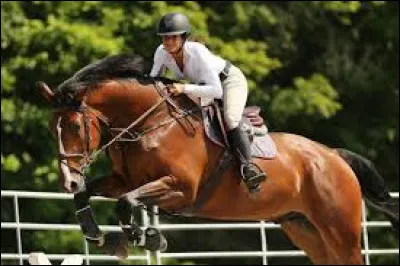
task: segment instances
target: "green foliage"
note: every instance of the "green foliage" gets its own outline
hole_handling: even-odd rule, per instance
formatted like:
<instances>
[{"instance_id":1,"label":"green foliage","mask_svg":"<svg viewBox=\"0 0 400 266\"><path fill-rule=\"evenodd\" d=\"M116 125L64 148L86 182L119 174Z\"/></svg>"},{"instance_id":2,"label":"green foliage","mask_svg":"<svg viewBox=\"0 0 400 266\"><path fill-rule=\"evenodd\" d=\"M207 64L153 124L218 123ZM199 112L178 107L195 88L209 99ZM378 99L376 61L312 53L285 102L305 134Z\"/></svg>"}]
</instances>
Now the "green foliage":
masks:
<instances>
[{"instance_id":1,"label":"green foliage","mask_svg":"<svg viewBox=\"0 0 400 266\"><path fill-rule=\"evenodd\" d=\"M307 80L301 77L296 77L294 80L294 88L280 89L271 104L270 110L278 115L277 117L280 123L285 124L288 118L293 116L310 117L307 119L327 119L335 115L341 108L340 103L336 101L339 96L327 79L322 74L313 74L311 78Z\"/></svg>"},{"instance_id":2,"label":"green foliage","mask_svg":"<svg viewBox=\"0 0 400 266\"><path fill-rule=\"evenodd\" d=\"M2 154L1 159L1 165L3 170L5 171L14 172L14 173L18 171L20 169L21 165L20 161L19 160L14 154L10 154L10 155L4 157Z\"/></svg>"},{"instance_id":3,"label":"green foliage","mask_svg":"<svg viewBox=\"0 0 400 266\"><path fill-rule=\"evenodd\" d=\"M329 1L325 2L313 1L314 6L315 5L320 6L329 11L333 12L334 14L339 20L342 24L347 25L351 25L352 21L350 15L358 12L361 8L361 2L359 1Z\"/></svg>"},{"instance_id":4,"label":"green foliage","mask_svg":"<svg viewBox=\"0 0 400 266\"><path fill-rule=\"evenodd\" d=\"M124 52L140 54L151 63L154 51L162 40L155 34L158 19L167 12L185 12L192 25L192 36L202 38L210 49L242 69L248 80L250 92L248 103L259 105L271 131L284 131L301 134L331 146L347 148L368 157L375 163L392 190L398 190L399 100L399 52L399 2L373 1L294 1L284 2L246 1L242 2L196 1L140 1L136 2L84 1L79 2L63 1L1 1L1 94L1 159L2 189L59 191L56 144L48 129L51 110L34 85L36 81L43 80L53 88L84 66L105 56ZM71 252L81 252L82 240L79 233L66 233L36 232L23 237L28 248L47 249L61 254L60 247ZM250 248L254 243L253 234L241 234L234 239L220 232L194 235L194 244L180 234L170 236L174 241L176 250L182 251L200 243L212 249L229 239L227 244L231 250L243 249L243 241L248 240ZM40 219L44 222L77 222L70 208L58 203L38 204L34 201L24 201L21 206L26 222ZM114 205L106 208L102 205L95 208L96 218L103 224L115 223ZM106 174L110 168L110 163L104 155L89 172L95 177ZM372 240L377 244L398 246L398 242L389 236ZM2 202L2 220L14 217L12 208ZM379 257L373 262L398 264L398 257ZM9 248L2 245L2 252ZM8 241L7 234L1 239Z\"/></svg>"}]
</instances>

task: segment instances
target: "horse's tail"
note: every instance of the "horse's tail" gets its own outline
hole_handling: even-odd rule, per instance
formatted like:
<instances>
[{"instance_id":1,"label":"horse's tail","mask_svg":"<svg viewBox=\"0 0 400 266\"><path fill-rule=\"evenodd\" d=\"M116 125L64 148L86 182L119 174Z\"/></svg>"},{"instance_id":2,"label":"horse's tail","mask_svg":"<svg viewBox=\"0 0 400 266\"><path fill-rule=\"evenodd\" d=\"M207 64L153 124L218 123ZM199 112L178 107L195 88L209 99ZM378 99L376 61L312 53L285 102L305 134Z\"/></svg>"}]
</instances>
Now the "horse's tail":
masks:
<instances>
[{"instance_id":1,"label":"horse's tail","mask_svg":"<svg viewBox=\"0 0 400 266\"><path fill-rule=\"evenodd\" d=\"M390 221L394 230L398 233L399 231L399 206L395 199L390 196L389 191L382 177L378 172L373 163L360 155L345 149L335 149L339 154L351 167L355 173L360 184L362 193L367 203L377 209L383 212Z\"/></svg>"}]
</instances>

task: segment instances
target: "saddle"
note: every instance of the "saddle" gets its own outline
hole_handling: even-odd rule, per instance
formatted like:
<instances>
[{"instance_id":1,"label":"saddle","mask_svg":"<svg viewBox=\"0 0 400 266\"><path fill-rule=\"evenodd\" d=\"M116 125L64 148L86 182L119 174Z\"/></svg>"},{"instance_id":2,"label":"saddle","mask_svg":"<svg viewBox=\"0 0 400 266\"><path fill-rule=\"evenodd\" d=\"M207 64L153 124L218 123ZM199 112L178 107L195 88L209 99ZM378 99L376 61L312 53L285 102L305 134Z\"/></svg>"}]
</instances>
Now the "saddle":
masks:
<instances>
[{"instance_id":1,"label":"saddle","mask_svg":"<svg viewBox=\"0 0 400 266\"><path fill-rule=\"evenodd\" d=\"M276 148L274 143L268 133L268 129L264 122L264 120L260 115L260 107L256 106L249 106L244 109L243 115L239 126L248 134L251 145L251 150L252 156L265 159L271 159L275 157L276 153ZM210 140L217 145L225 148L229 146L226 131L226 126L223 117L223 111L220 104L216 101L207 107L203 107L202 113L205 133Z\"/></svg>"}]
</instances>

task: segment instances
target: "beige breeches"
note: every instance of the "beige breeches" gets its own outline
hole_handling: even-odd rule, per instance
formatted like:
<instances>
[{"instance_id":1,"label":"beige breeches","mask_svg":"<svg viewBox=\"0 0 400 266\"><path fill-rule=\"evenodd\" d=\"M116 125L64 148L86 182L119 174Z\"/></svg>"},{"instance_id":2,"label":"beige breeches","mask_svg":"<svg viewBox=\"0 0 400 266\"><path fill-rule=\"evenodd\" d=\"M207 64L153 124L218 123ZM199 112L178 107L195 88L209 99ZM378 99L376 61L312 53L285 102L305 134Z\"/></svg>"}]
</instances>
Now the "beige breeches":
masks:
<instances>
[{"instance_id":1,"label":"beige breeches","mask_svg":"<svg viewBox=\"0 0 400 266\"><path fill-rule=\"evenodd\" d=\"M227 78L222 82L223 90L223 100L224 118L226 123L229 130L236 128L239 124L241 120L243 111L246 105L247 98L248 94L248 88L247 81L244 75L238 67L232 65L229 71Z\"/></svg>"}]
</instances>

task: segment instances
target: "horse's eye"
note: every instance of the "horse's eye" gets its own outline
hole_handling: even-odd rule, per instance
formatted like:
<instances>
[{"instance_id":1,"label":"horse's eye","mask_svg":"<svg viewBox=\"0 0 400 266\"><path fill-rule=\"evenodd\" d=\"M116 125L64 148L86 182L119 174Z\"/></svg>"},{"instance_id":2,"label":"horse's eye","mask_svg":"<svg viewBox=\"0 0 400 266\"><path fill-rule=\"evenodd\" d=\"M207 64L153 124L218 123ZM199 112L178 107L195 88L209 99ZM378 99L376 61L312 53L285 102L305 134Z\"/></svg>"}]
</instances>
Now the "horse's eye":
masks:
<instances>
[{"instance_id":1,"label":"horse's eye","mask_svg":"<svg viewBox=\"0 0 400 266\"><path fill-rule=\"evenodd\" d=\"M75 121L69 124L71 129L75 131L79 131L80 129L80 125L78 121Z\"/></svg>"}]
</instances>

